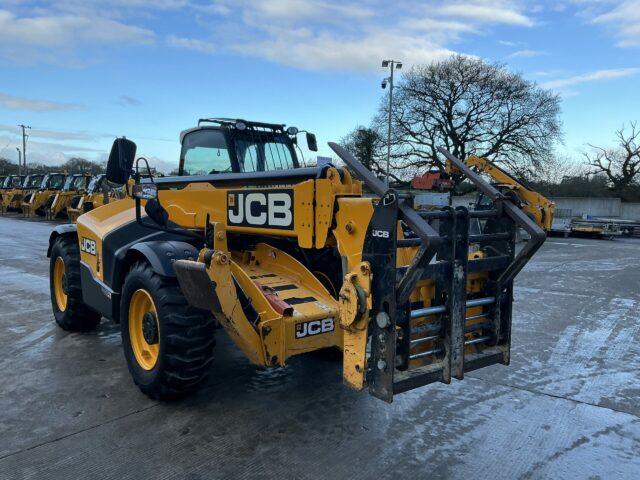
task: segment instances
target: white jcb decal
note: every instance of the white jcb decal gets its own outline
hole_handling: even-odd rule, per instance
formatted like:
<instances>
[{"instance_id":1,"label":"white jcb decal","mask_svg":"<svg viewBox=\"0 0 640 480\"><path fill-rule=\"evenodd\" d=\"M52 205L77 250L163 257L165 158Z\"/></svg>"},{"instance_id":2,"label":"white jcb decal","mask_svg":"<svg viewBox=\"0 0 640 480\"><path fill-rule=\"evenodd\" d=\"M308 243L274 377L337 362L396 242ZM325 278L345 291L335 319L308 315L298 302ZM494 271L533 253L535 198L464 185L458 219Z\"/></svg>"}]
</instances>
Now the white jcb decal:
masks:
<instances>
[{"instance_id":1,"label":"white jcb decal","mask_svg":"<svg viewBox=\"0 0 640 480\"><path fill-rule=\"evenodd\" d=\"M81 250L92 255L96 255L96 242L93 240L86 238L82 238L81 245Z\"/></svg>"},{"instance_id":2,"label":"white jcb decal","mask_svg":"<svg viewBox=\"0 0 640 480\"><path fill-rule=\"evenodd\" d=\"M324 319L305 322L296 324L296 328L295 335L296 339L300 339L306 337L334 331L335 327L334 320L333 318L326 318Z\"/></svg>"},{"instance_id":3,"label":"white jcb decal","mask_svg":"<svg viewBox=\"0 0 640 480\"><path fill-rule=\"evenodd\" d=\"M372 232L372 236L382 238L389 238L390 234L390 232L389 231L379 230L373 230Z\"/></svg>"},{"instance_id":4,"label":"white jcb decal","mask_svg":"<svg viewBox=\"0 0 640 480\"><path fill-rule=\"evenodd\" d=\"M293 190L263 191L244 191L228 192L227 198L228 216L228 225L253 226L270 228L293 229Z\"/></svg>"}]
</instances>

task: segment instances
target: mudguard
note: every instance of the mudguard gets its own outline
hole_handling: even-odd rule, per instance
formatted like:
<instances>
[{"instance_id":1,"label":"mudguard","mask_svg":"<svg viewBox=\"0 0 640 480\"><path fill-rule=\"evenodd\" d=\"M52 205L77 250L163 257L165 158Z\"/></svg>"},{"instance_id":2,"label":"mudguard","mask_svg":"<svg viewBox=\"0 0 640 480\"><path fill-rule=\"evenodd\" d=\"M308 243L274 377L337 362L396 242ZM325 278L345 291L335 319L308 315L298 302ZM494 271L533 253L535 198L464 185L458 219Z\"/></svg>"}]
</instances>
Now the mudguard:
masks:
<instances>
[{"instance_id":1,"label":"mudguard","mask_svg":"<svg viewBox=\"0 0 640 480\"><path fill-rule=\"evenodd\" d=\"M174 262L178 260L196 260L200 251L192 245L186 242L174 240L157 240L137 243L132 246L127 253L127 257L132 254L129 252L137 252L143 256L149 263L154 271L160 275L168 277L175 277Z\"/></svg>"},{"instance_id":2,"label":"mudguard","mask_svg":"<svg viewBox=\"0 0 640 480\"><path fill-rule=\"evenodd\" d=\"M51 254L51 250L53 245L58 237L64 235L70 234L77 235L77 228L76 224L64 224L56 226L50 235L49 240L47 251L47 257L49 258Z\"/></svg>"}]
</instances>

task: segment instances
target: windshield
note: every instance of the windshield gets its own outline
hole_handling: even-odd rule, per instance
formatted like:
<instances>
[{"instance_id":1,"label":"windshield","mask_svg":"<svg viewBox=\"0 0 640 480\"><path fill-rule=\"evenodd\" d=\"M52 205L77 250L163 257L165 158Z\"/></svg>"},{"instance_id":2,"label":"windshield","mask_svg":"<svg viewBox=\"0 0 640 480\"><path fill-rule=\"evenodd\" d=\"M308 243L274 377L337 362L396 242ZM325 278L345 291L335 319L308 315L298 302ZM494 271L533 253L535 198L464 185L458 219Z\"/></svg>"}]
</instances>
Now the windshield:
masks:
<instances>
[{"instance_id":1,"label":"windshield","mask_svg":"<svg viewBox=\"0 0 640 480\"><path fill-rule=\"evenodd\" d=\"M249 134L244 138L239 138L235 140L235 150L241 172L251 172L281 170L294 168L294 162L288 138L284 136L271 136L267 137Z\"/></svg>"},{"instance_id":2,"label":"windshield","mask_svg":"<svg viewBox=\"0 0 640 480\"><path fill-rule=\"evenodd\" d=\"M61 189L63 185L65 180L65 176L61 174L47 174L43 180L41 187L43 189L57 190Z\"/></svg>"},{"instance_id":3,"label":"windshield","mask_svg":"<svg viewBox=\"0 0 640 480\"><path fill-rule=\"evenodd\" d=\"M5 187L18 188L20 188L22 184L23 177L15 176L10 176L5 182Z\"/></svg>"},{"instance_id":4,"label":"windshield","mask_svg":"<svg viewBox=\"0 0 640 480\"><path fill-rule=\"evenodd\" d=\"M229 145L222 130L204 129L194 131L184 136L182 148L182 168L181 175L202 175L233 172L258 172L291 169L297 167L297 162L291 140L287 135L270 132L254 131L232 131L228 132Z\"/></svg>"},{"instance_id":5,"label":"windshield","mask_svg":"<svg viewBox=\"0 0 640 480\"><path fill-rule=\"evenodd\" d=\"M90 194L94 193L96 190L100 188L100 184L103 177L104 176L100 175L92 178L86 191Z\"/></svg>"},{"instance_id":6,"label":"windshield","mask_svg":"<svg viewBox=\"0 0 640 480\"><path fill-rule=\"evenodd\" d=\"M83 175L81 176L71 176L67 177L64 185L63 190L66 191L78 190L86 188L86 185L88 177Z\"/></svg>"},{"instance_id":7,"label":"windshield","mask_svg":"<svg viewBox=\"0 0 640 480\"><path fill-rule=\"evenodd\" d=\"M202 175L228 172L232 172L231 162L225 138L222 132L218 130L199 130L186 135L183 140L182 153L183 162L182 175Z\"/></svg>"},{"instance_id":8,"label":"windshield","mask_svg":"<svg viewBox=\"0 0 640 480\"><path fill-rule=\"evenodd\" d=\"M41 184L43 177L42 175L31 175L26 178L26 179L24 183L24 188L36 188Z\"/></svg>"}]
</instances>

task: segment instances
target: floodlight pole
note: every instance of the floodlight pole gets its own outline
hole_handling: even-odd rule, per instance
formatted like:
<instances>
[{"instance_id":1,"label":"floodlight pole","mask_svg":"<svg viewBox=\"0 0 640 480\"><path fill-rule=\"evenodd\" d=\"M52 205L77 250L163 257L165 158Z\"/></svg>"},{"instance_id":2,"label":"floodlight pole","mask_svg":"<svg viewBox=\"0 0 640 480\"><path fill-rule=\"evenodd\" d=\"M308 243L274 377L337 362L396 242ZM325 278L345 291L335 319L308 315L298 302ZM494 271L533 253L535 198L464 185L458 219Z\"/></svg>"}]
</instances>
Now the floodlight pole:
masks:
<instances>
[{"instance_id":1,"label":"floodlight pole","mask_svg":"<svg viewBox=\"0 0 640 480\"><path fill-rule=\"evenodd\" d=\"M31 129L31 127L23 124L19 124L21 125L17 125L22 129L22 146L23 144L22 152L22 156L25 170L25 174L27 174L27 168L26 164L27 160L26 143L28 136L26 132L27 129Z\"/></svg>"},{"instance_id":2,"label":"floodlight pole","mask_svg":"<svg viewBox=\"0 0 640 480\"><path fill-rule=\"evenodd\" d=\"M388 124L387 147L386 183L387 187L389 187L391 144L392 114L393 97L394 79L394 72L395 68L400 69L402 66L402 62L394 60L383 60L382 65L383 68L390 67L390 76L388 77L390 89L389 92ZM385 88L386 83L383 79L382 88Z\"/></svg>"},{"instance_id":3,"label":"floodlight pole","mask_svg":"<svg viewBox=\"0 0 640 480\"><path fill-rule=\"evenodd\" d=\"M18 175L21 175L22 173L22 158L21 151L19 147L16 147L16 149L18 153Z\"/></svg>"}]
</instances>

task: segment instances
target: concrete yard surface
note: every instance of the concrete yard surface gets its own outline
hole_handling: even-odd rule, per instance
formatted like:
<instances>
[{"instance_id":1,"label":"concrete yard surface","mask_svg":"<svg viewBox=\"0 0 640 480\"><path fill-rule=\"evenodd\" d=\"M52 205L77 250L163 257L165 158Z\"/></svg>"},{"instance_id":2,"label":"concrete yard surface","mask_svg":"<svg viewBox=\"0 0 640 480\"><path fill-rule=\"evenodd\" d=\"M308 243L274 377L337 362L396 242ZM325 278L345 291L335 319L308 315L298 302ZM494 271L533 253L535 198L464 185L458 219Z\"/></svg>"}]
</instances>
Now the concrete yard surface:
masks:
<instances>
[{"instance_id":1,"label":"concrete yard surface","mask_svg":"<svg viewBox=\"0 0 640 480\"><path fill-rule=\"evenodd\" d=\"M0 479L223 479L227 478L336 479L438 478L481 479L636 479L640 478L640 239L609 241L551 237L516 280L511 367L494 366L467 374L464 381L427 386L398 396L390 405L342 386L340 363L317 355L294 358L286 368L265 371L254 368L221 332L210 376L202 390L182 402L157 403L142 395L131 380L122 351L119 327L104 319L96 333L67 333L56 326L51 312L46 247L53 224L0 216L0 464Z\"/></svg>"}]
</instances>

